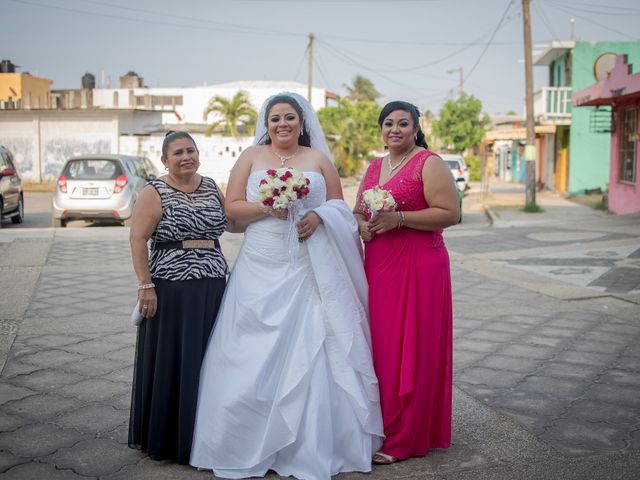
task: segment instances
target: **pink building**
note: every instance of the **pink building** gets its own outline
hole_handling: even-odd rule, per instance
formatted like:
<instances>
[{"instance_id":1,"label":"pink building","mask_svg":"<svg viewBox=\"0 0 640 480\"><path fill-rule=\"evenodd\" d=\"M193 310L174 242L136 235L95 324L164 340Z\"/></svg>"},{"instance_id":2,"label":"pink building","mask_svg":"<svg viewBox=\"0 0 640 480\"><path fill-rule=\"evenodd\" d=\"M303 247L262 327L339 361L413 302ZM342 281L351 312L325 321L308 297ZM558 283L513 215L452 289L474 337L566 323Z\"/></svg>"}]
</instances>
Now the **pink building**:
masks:
<instances>
[{"instance_id":1,"label":"pink building","mask_svg":"<svg viewBox=\"0 0 640 480\"><path fill-rule=\"evenodd\" d=\"M625 55L617 55L609 60L614 66L600 75L604 78L593 85L573 93L573 103L574 107L591 106L611 106L612 112L610 165L608 207L611 212L617 214L640 213L640 73L632 74Z\"/></svg>"}]
</instances>

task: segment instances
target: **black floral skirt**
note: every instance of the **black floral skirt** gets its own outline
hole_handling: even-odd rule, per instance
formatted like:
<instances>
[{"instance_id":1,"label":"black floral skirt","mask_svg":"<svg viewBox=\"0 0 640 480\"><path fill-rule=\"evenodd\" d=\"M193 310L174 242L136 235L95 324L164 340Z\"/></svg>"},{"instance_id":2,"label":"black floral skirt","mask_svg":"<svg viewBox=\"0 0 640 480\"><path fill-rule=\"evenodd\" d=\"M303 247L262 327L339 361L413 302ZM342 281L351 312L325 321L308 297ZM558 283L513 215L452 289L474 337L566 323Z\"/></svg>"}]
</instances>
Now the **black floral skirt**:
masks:
<instances>
[{"instance_id":1,"label":"black floral skirt","mask_svg":"<svg viewBox=\"0 0 640 480\"><path fill-rule=\"evenodd\" d=\"M158 310L153 318L144 320L138 328L129 429L129 446L141 450L156 460L171 460L181 464L189 463L197 403L200 369L208 341L223 295L226 284L226 278L206 278L197 280L173 281L154 279L158 300Z\"/></svg>"}]
</instances>

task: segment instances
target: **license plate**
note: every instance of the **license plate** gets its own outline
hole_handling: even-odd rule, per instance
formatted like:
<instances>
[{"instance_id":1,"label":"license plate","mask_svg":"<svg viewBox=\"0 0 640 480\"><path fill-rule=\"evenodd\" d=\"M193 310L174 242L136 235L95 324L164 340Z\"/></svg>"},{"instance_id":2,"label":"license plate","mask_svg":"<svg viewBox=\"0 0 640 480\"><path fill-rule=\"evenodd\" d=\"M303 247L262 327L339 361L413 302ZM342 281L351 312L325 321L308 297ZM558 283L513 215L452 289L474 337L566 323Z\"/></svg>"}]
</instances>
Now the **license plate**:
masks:
<instances>
[{"instance_id":1,"label":"license plate","mask_svg":"<svg viewBox=\"0 0 640 480\"><path fill-rule=\"evenodd\" d=\"M83 195L86 196L97 196L98 194L98 188L83 188Z\"/></svg>"}]
</instances>

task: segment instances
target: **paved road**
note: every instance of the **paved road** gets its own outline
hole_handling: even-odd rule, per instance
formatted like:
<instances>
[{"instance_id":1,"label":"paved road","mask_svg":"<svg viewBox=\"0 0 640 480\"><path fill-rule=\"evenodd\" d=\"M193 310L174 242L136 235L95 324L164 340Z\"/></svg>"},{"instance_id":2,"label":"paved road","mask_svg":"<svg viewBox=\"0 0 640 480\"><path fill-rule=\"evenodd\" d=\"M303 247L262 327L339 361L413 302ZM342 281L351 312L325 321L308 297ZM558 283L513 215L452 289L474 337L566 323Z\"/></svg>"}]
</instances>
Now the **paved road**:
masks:
<instances>
[{"instance_id":1,"label":"paved road","mask_svg":"<svg viewBox=\"0 0 640 480\"><path fill-rule=\"evenodd\" d=\"M490 210L492 227L479 207L479 195L472 190L465 200L465 222L445 232L451 255L454 292L454 431L452 448L387 467L376 467L371 475L348 474L337 478L537 479L640 478L640 216L616 217L573 204L552 195L539 195L545 214L524 214L507 202ZM170 464L154 462L125 446L135 333L127 321L135 293L135 278L131 269L125 227L61 229L8 227L0 231L0 288L6 301L0 308L0 355L6 359L0 378L0 478L93 478L116 479L143 478L211 478L207 473ZM242 237L238 235L225 235L222 248L233 258ZM518 190L501 192L498 184L491 200L520 194Z\"/></svg>"}]
</instances>

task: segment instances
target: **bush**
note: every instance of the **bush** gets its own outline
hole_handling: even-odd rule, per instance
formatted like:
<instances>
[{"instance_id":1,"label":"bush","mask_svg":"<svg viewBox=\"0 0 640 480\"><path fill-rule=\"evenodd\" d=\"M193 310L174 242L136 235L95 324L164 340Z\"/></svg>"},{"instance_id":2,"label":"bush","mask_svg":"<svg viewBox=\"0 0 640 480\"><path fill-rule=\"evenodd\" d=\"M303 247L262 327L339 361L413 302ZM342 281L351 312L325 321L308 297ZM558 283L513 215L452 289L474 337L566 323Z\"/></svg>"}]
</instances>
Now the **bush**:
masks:
<instances>
[{"instance_id":1,"label":"bush","mask_svg":"<svg viewBox=\"0 0 640 480\"><path fill-rule=\"evenodd\" d=\"M541 213L545 211L536 203L528 203L520 210L526 213Z\"/></svg>"},{"instance_id":2,"label":"bush","mask_svg":"<svg viewBox=\"0 0 640 480\"><path fill-rule=\"evenodd\" d=\"M470 181L482 181L482 174L481 161L479 157L471 155L473 156L468 156L464 158L465 162L469 168L469 177Z\"/></svg>"}]
</instances>

